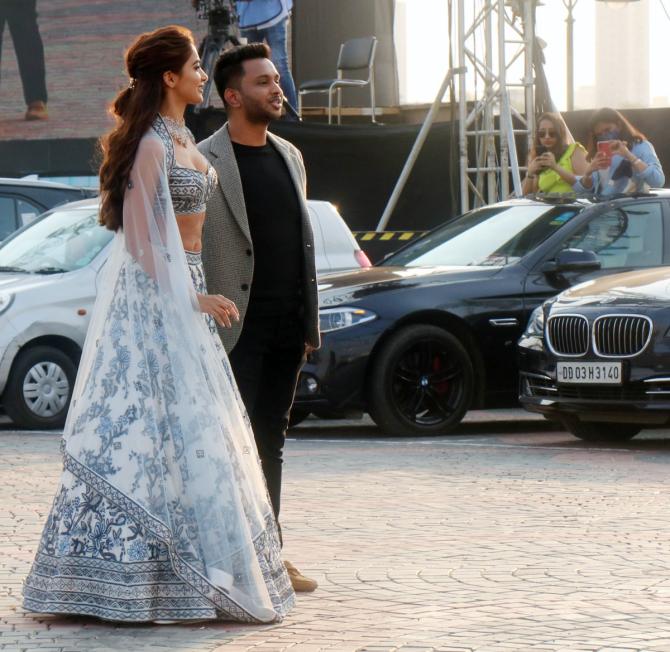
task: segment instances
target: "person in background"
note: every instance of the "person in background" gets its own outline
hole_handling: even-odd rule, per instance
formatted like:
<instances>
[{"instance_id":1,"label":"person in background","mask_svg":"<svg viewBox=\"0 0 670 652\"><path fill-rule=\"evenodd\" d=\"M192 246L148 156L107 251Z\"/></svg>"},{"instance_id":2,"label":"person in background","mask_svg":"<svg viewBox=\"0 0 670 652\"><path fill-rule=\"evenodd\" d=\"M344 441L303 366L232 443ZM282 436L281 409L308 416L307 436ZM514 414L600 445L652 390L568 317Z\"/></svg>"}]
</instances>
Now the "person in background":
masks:
<instances>
[{"instance_id":1,"label":"person in background","mask_svg":"<svg viewBox=\"0 0 670 652\"><path fill-rule=\"evenodd\" d=\"M287 26L294 0L245 0L238 2L237 6L240 22L241 35L247 39L249 43L265 41L271 50L271 59L275 65L280 75L280 84L285 98L294 109L297 107L297 94L288 59L287 42ZM291 118L290 114L286 114L286 118Z\"/></svg>"},{"instance_id":2,"label":"person in background","mask_svg":"<svg viewBox=\"0 0 670 652\"><path fill-rule=\"evenodd\" d=\"M560 114L554 113L544 113L539 117L531 151L529 155L528 170L523 182L522 189L524 195L535 193L571 193L579 175L583 175L587 167L586 150L580 143L574 142Z\"/></svg>"},{"instance_id":3,"label":"person in background","mask_svg":"<svg viewBox=\"0 0 670 652\"><path fill-rule=\"evenodd\" d=\"M649 188L658 188L663 186L665 182L664 172L651 142L620 113L612 108L604 108L595 112L589 122L589 132L588 149L590 161L584 173L573 186L575 192L592 192L599 196L605 196L623 193L642 192Z\"/></svg>"},{"instance_id":4,"label":"person in background","mask_svg":"<svg viewBox=\"0 0 670 652\"><path fill-rule=\"evenodd\" d=\"M44 50L37 22L36 0L0 0L0 52L2 48L2 34L4 30L5 23L8 25L15 51L24 92L24 97L27 107L25 115L26 120L42 120L48 118L47 105L47 93L45 77L45 69Z\"/></svg>"}]
</instances>

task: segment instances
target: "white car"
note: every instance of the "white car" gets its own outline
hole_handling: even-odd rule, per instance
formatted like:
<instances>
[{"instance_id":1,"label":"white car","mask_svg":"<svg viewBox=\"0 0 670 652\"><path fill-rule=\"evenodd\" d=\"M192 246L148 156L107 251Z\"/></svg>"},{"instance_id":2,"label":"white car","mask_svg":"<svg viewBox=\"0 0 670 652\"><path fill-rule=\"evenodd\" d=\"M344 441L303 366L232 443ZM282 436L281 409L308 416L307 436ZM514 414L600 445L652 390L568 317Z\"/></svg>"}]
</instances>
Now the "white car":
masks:
<instances>
[{"instance_id":1,"label":"white car","mask_svg":"<svg viewBox=\"0 0 670 652\"><path fill-rule=\"evenodd\" d=\"M64 423L95 296L99 273L109 254L113 233L98 224L98 200L84 200L57 207L14 234L0 245L0 402L5 411L18 426L33 428L59 428ZM371 265L333 205L327 202L308 200L314 230L317 270L319 274Z\"/></svg>"}]
</instances>

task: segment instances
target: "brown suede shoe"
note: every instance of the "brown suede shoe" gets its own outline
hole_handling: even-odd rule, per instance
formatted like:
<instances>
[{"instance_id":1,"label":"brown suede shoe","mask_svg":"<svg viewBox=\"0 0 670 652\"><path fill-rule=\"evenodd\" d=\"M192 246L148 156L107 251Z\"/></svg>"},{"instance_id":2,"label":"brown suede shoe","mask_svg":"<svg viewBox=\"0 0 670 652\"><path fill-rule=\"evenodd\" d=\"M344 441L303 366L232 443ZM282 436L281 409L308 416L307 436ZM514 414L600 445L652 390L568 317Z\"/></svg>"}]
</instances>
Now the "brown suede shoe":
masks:
<instances>
[{"instance_id":1,"label":"brown suede shoe","mask_svg":"<svg viewBox=\"0 0 670 652\"><path fill-rule=\"evenodd\" d=\"M318 587L318 583L316 581L301 574L299 570L288 561L283 561L286 568L293 588L295 592L313 592Z\"/></svg>"},{"instance_id":2,"label":"brown suede shoe","mask_svg":"<svg viewBox=\"0 0 670 652\"><path fill-rule=\"evenodd\" d=\"M38 101L29 103L25 116L25 120L29 121L44 120L48 119L48 113L47 108L45 103L41 101Z\"/></svg>"}]
</instances>

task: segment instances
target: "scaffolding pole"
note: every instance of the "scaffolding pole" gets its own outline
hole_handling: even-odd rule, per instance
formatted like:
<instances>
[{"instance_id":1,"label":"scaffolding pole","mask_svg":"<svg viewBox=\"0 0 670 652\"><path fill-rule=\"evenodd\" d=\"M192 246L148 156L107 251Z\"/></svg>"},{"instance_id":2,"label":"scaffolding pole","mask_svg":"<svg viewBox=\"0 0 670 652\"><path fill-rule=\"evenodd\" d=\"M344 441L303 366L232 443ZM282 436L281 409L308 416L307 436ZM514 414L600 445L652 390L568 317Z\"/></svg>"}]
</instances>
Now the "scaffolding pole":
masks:
<instances>
[{"instance_id":1,"label":"scaffolding pole","mask_svg":"<svg viewBox=\"0 0 670 652\"><path fill-rule=\"evenodd\" d=\"M461 76L459 82L459 133L461 209L465 213L469 208L505 199L510 193L510 180L515 193L520 194L520 180L517 151L527 153L534 128L534 80L533 76L534 10L535 0L458 0L458 54L459 68L467 67L471 74ZM509 92L511 88L522 88L523 111L514 111L514 115L521 124L521 128L515 127ZM511 69L514 63L523 58L523 77L512 80Z\"/></svg>"},{"instance_id":2,"label":"scaffolding pole","mask_svg":"<svg viewBox=\"0 0 670 652\"><path fill-rule=\"evenodd\" d=\"M449 70L425 119L376 229L381 232L386 228L430 130L447 89L455 74L459 74L458 93L459 147L459 181L462 213L474 207L498 201L510 195L510 180L515 195L522 194L517 151L528 152L534 128L534 76L533 72L534 10L537 0L458 0L457 38L458 44L458 68ZM510 88L523 88L523 112L513 109L509 92ZM521 79L508 82L510 67L523 57L523 75ZM484 44L482 55L478 50L477 43ZM513 116L522 127L515 127Z\"/></svg>"},{"instance_id":3,"label":"scaffolding pole","mask_svg":"<svg viewBox=\"0 0 670 652\"><path fill-rule=\"evenodd\" d=\"M445 94L455 74L463 76L467 70L458 67L457 69L450 69L447 73L423 123L408 157L398 180L381 218L376 228L376 231L383 231L386 227L395 208L427 137L429 131L434 121Z\"/></svg>"}]
</instances>

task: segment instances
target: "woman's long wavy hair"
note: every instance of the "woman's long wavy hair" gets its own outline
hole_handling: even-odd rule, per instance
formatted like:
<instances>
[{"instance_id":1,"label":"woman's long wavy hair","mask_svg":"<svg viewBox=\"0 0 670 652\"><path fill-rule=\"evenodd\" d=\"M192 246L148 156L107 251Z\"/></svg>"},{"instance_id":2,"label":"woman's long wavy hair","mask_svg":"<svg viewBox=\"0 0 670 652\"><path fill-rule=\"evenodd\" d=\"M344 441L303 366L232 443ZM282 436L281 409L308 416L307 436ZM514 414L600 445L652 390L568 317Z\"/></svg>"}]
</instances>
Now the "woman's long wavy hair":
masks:
<instances>
[{"instance_id":1,"label":"woman's long wavy hair","mask_svg":"<svg viewBox=\"0 0 670 652\"><path fill-rule=\"evenodd\" d=\"M597 140L594 132L595 128L598 123L613 123L618 126L620 133L620 139L627 142L628 146L647 140L646 136L632 125L619 111L611 108L601 108L593 113L589 120L587 149L590 157L593 157L597 152Z\"/></svg>"},{"instance_id":2,"label":"woman's long wavy hair","mask_svg":"<svg viewBox=\"0 0 670 652\"><path fill-rule=\"evenodd\" d=\"M128 49L125 56L126 69L130 79L130 85L118 94L109 109L117 125L99 141L103 156L100 170L100 186L101 194L100 223L114 232L123 227L123 205L124 195L140 140L152 124L164 98L165 90L163 74L169 71L179 73L192 54L194 41L192 34L188 29L178 26L168 26L139 36Z\"/></svg>"}]
</instances>

